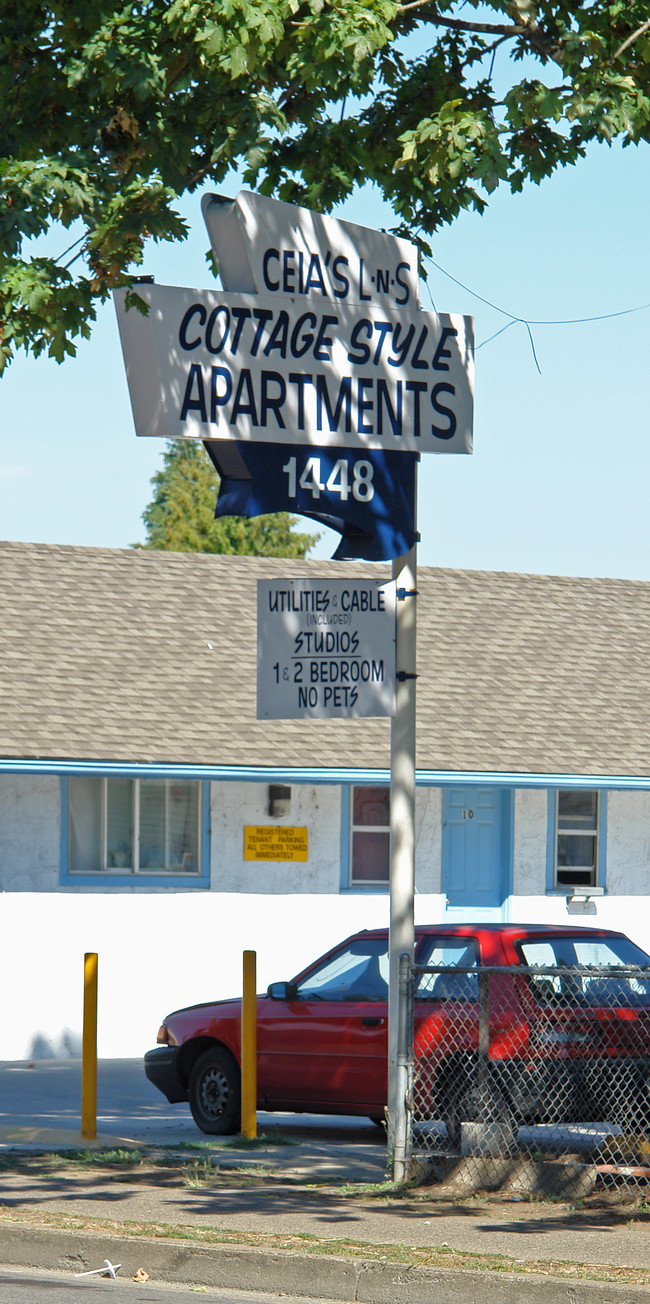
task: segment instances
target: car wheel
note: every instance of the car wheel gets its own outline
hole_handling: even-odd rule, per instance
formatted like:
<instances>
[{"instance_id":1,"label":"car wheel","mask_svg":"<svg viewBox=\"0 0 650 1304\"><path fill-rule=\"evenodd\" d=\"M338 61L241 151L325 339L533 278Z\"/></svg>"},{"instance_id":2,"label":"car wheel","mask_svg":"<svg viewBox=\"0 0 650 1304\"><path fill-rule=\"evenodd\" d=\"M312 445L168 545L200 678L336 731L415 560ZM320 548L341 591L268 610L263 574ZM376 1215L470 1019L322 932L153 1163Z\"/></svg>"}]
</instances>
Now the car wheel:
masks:
<instances>
[{"instance_id":1,"label":"car wheel","mask_svg":"<svg viewBox=\"0 0 650 1304\"><path fill-rule=\"evenodd\" d=\"M498 1126L501 1145L508 1150L514 1145L518 1129L512 1110L505 1096L496 1084L489 1082L481 1085L467 1081L456 1092L452 1098L448 1097L444 1112L444 1121L453 1152L460 1153L462 1145L462 1124L472 1122Z\"/></svg>"},{"instance_id":2,"label":"car wheel","mask_svg":"<svg viewBox=\"0 0 650 1304\"><path fill-rule=\"evenodd\" d=\"M214 1048L206 1051L199 1057L193 1067L188 1084L188 1098L191 1112L197 1126L205 1133L223 1135L235 1134L240 1128L241 1082L239 1067L231 1054L225 1049Z\"/></svg>"}]
</instances>

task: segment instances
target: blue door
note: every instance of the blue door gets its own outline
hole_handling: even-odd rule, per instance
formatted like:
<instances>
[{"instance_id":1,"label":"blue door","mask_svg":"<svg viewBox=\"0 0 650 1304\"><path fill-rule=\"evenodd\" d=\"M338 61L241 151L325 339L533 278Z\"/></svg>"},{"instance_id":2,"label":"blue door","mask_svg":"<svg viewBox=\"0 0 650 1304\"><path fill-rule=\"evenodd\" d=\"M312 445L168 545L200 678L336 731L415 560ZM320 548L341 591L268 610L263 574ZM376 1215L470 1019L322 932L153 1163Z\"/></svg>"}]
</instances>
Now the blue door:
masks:
<instances>
[{"instance_id":1,"label":"blue door","mask_svg":"<svg viewBox=\"0 0 650 1304\"><path fill-rule=\"evenodd\" d=\"M461 787L445 789L444 798L442 861L442 889L446 899L447 916L500 920L510 881L510 794L508 790L484 787Z\"/></svg>"}]
</instances>

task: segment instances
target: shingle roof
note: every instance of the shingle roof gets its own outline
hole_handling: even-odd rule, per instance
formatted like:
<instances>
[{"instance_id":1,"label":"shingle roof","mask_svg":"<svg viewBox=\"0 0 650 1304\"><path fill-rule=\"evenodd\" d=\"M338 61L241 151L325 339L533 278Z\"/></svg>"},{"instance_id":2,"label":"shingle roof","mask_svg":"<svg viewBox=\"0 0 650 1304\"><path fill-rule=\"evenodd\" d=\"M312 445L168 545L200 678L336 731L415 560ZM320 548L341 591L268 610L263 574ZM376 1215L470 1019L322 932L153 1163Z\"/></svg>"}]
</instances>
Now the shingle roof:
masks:
<instances>
[{"instance_id":1,"label":"shingle roof","mask_svg":"<svg viewBox=\"0 0 650 1304\"><path fill-rule=\"evenodd\" d=\"M374 566L172 553L0 543L0 757L20 759L54 758L209 765L373 768L389 766L389 724L387 720L268 722L256 720L256 578L342 577L388 573ZM420 568L418 574L418 702L417 765L421 770L650 775L650 583Z\"/></svg>"}]
</instances>

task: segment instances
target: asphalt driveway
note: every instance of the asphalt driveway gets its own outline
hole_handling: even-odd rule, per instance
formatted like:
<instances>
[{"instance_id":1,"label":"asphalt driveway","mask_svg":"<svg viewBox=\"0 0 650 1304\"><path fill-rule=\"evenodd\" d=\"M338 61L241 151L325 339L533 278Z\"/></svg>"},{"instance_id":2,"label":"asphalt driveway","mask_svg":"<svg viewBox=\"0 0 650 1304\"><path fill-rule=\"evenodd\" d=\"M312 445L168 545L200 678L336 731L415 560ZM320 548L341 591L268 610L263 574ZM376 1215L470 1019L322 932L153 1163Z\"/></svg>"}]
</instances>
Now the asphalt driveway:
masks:
<instances>
[{"instance_id":1,"label":"asphalt driveway","mask_svg":"<svg viewBox=\"0 0 650 1304\"><path fill-rule=\"evenodd\" d=\"M98 1061L97 1131L106 1137L124 1138L154 1144L176 1145L206 1139L193 1122L187 1103L170 1104L146 1077L141 1059L115 1059ZM59 1129L79 1132L81 1115L81 1061L77 1059L0 1062L0 1128ZM376 1146L380 1136L378 1129L366 1119L305 1115L259 1113L257 1130L272 1134L282 1134L295 1141L306 1139Z\"/></svg>"}]
</instances>

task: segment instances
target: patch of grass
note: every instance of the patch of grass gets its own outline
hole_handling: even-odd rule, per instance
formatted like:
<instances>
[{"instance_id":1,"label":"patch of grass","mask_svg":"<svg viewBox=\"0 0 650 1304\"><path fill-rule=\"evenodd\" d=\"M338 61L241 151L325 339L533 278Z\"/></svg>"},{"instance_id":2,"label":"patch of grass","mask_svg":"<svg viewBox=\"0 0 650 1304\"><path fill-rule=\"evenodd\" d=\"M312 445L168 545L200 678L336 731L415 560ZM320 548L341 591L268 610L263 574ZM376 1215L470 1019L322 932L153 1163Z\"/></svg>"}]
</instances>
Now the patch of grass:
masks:
<instances>
[{"instance_id":1,"label":"patch of grass","mask_svg":"<svg viewBox=\"0 0 650 1304\"><path fill-rule=\"evenodd\" d=\"M191 1142L186 1145L174 1148L186 1150L218 1150L223 1149L252 1150L277 1146L295 1146L300 1144L298 1140L276 1133L269 1134L261 1133L256 1137L250 1138L239 1136L229 1136L203 1142Z\"/></svg>"},{"instance_id":2,"label":"patch of grass","mask_svg":"<svg viewBox=\"0 0 650 1304\"><path fill-rule=\"evenodd\" d=\"M198 1160L198 1159L183 1168L183 1177L184 1185L191 1189L202 1189L206 1187L214 1185L215 1176L219 1169L212 1164L210 1160Z\"/></svg>"},{"instance_id":3,"label":"patch of grass","mask_svg":"<svg viewBox=\"0 0 650 1304\"><path fill-rule=\"evenodd\" d=\"M20 1171L25 1166L24 1162L27 1157L23 1152L19 1152L7 1151L0 1154L0 1172Z\"/></svg>"},{"instance_id":4,"label":"patch of grass","mask_svg":"<svg viewBox=\"0 0 650 1304\"><path fill-rule=\"evenodd\" d=\"M19 1147L0 1152L0 1172L32 1171L39 1169L71 1166L94 1169L105 1167L126 1169L147 1164L166 1167L185 1164L188 1154L215 1154L232 1151L252 1151L273 1147L294 1146L300 1143L281 1134L261 1134L257 1138L234 1136L167 1146L143 1146L133 1149L125 1147L83 1148L74 1149L24 1150Z\"/></svg>"},{"instance_id":5,"label":"patch of grass","mask_svg":"<svg viewBox=\"0 0 650 1304\"><path fill-rule=\"evenodd\" d=\"M298 1179L261 1161L238 1159L240 1151L208 1146L190 1150L186 1147L152 1147L147 1151L124 1148L38 1152L6 1152L0 1155L0 1171L6 1175L13 1173L35 1183L41 1180L66 1179L88 1175L88 1181L103 1182L113 1176L124 1182L149 1183L153 1186L184 1186L191 1189L218 1188L235 1184L243 1189L258 1188L260 1184L297 1185Z\"/></svg>"},{"instance_id":6,"label":"patch of grass","mask_svg":"<svg viewBox=\"0 0 650 1304\"><path fill-rule=\"evenodd\" d=\"M353 1183L343 1181L339 1182L329 1179L324 1183L313 1183L307 1184L310 1189L318 1189L324 1185L336 1188L337 1194L345 1197L350 1196L376 1197L380 1198L389 1196L396 1198L411 1196L413 1188L407 1188L404 1183L398 1183L388 1180L369 1183Z\"/></svg>"},{"instance_id":7,"label":"patch of grass","mask_svg":"<svg viewBox=\"0 0 650 1304\"><path fill-rule=\"evenodd\" d=\"M240 1186L243 1183L249 1187L257 1181L279 1178L277 1171L258 1163L241 1169L231 1164L223 1168L213 1160L197 1158L183 1168L183 1184L190 1189L202 1189L220 1187L236 1175ZM292 1181L283 1174L281 1178L283 1184Z\"/></svg>"},{"instance_id":8,"label":"patch of grass","mask_svg":"<svg viewBox=\"0 0 650 1304\"><path fill-rule=\"evenodd\" d=\"M67 1152L53 1152L45 1157L49 1160L62 1160L66 1162L71 1162L81 1167L94 1168L102 1166L115 1167L130 1167L143 1164L143 1155L140 1149L118 1148L111 1149L91 1150L82 1150Z\"/></svg>"},{"instance_id":9,"label":"patch of grass","mask_svg":"<svg viewBox=\"0 0 650 1304\"><path fill-rule=\"evenodd\" d=\"M107 1148L108 1149L49 1150L28 1152L19 1150L3 1152L0 1156L0 1168L6 1171L15 1168L30 1168L35 1166L59 1164L76 1164L91 1167L107 1165L129 1165L143 1162L143 1153L141 1149Z\"/></svg>"},{"instance_id":10,"label":"patch of grass","mask_svg":"<svg viewBox=\"0 0 650 1304\"><path fill-rule=\"evenodd\" d=\"M140 1169L148 1165L157 1167L163 1164L168 1167L168 1162L162 1156L147 1155L140 1149L109 1148L94 1150L58 1150L36 1152L14 1151L3 1152L0 1156L0 1171L50 1176L58 1172L88 1170L96 1172L101 1169L118 1170L130 1173L135 1167Z\"/></svg>"}]
</instances>

